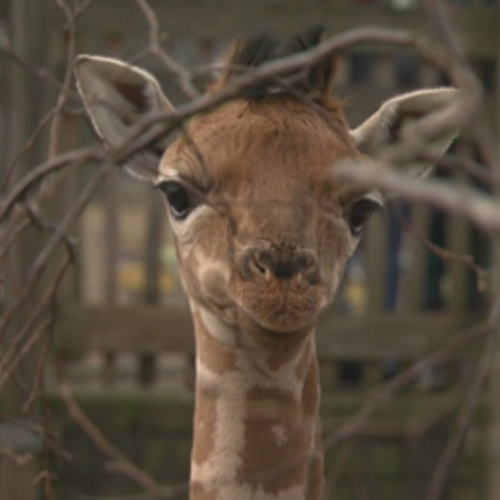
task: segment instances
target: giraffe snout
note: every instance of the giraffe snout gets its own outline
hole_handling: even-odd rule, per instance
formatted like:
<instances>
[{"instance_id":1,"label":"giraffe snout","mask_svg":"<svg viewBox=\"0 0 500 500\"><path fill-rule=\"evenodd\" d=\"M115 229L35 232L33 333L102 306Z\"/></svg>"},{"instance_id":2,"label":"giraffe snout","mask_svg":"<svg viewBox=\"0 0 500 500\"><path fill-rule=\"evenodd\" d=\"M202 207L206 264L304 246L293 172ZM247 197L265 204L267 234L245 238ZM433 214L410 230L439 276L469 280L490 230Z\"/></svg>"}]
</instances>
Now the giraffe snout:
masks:
<instances>
[{"instance_id":1,"label":"giraffe snout","mask_svg":"<svg viewBox=\"0 0 500 500\"><path fill-rule=\"evenodd\" d=\"M321 278L320 267L317 256L312 250L290 245L280 246L265 242L257 242L255 246L247 247L239 257L237 265L231 275L230 286L236 305L255 322L268 330L281 333L296 331L311 325L327 302L325 283Z\"/></svg>"},{"instance_id":2,"label":"giraffe snout","mask_svg":"<svg viewBox=\"0 0 500 500\"><path fill-rule=\"evenodd\" d=\"M244 274L249 278L263 278L268 282L275 280L282 281L305 278L309 281L315 280L318 274L318 262L316 257L312 252L304 250L282 250L278 248L271 248L267 249L256 248L248 250L243 261Z\"/></svg>"}]
</instances>

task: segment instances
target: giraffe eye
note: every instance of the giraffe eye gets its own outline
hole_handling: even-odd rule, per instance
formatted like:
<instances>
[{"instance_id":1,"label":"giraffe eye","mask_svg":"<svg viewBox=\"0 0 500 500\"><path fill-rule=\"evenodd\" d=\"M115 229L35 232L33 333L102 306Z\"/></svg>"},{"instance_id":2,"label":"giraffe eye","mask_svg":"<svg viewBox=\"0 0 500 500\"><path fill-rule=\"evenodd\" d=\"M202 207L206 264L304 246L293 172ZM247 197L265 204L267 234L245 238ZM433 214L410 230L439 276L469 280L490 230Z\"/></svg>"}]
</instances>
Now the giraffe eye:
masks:
<instances>
[{"instance_id":1,"label":"giraffe eye","mask_svg":"<svg viewBox=\"0 0 500 500\"><path fill-rule=\"evenodd\" d=\"M380 201L370 198L361 198L348 206L345 215L345 217L348 223L353 236L359 236L362 230L364 225L375 211L381 210L382 208Z\"/></svg>"},{"instance_id":2,"label":"giraffe eye","mask_svg":"<svg viewBox=\"0 0 500 500\"><path fill-rule=\"evenodd\" d=\"M193 191L178 181L165 181L158 184L157 186L166 197L172 216L178 220L184 220L199 203L199 199Z\"/></svg>"}]
</instances>

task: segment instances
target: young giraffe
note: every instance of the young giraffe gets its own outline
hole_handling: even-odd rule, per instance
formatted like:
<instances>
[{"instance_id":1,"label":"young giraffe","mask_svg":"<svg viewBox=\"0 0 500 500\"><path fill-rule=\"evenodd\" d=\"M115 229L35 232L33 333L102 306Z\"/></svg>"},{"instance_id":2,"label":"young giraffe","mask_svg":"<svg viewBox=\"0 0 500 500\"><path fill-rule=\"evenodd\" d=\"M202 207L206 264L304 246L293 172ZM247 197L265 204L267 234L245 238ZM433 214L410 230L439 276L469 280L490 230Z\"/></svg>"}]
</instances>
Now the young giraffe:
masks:
<instances>
[{"instance_id":1,"label":"young giraffe","mask_svg":"<svg viewBox=\"0 0 500 500\"><path fill-rule=\"evenodd\" d=\"M194 320L197 352L194 439L191 467L191 499L196 500L311 500L320 498L323 482L323 463L318 415L320 392L314 334L319 313L332 301L347 260L357 246L364 223L383 201L379 192L363 190L334 178L335 165L345 160L366 159L397 138L406 122L448 104L456 91L444 88L410 93L388 101L360 127L350 132L342 112L342 106L330 91L334 73L332 61L326 61L295 77L293 87L281 88L272 83L255 88L213 110L193 118L169 146L159 142L132 157L126 167L136 175L151 180L166 197L170 222L175 234L180 270ZM172 107L154 78L142 70L108 58L81 56L77 62L77 83L95 128L109 145L116 147L141 115ZM229 84L245 66L254 67L280 55L306 49L320 43L318 31L296 39L285 48L266 36L238 41L232 48L226 69L210 93Z\"/></svg>"}]
</instances>

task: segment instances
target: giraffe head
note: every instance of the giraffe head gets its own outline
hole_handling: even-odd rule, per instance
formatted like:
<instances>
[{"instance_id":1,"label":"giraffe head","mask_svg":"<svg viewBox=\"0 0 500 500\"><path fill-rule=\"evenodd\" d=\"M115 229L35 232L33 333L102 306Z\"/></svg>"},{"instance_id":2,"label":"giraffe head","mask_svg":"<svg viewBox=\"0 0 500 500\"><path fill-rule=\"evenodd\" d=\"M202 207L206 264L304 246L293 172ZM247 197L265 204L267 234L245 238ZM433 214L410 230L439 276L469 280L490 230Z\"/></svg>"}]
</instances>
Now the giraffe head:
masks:
<instances>
[{"instance_id":1,"label":"giraffe head","mask_svg":"<svg viewBox=\"0 0 500 500\"><path fill-rule=\"evenodd\" d=\"M311 331L321 311L333 298L347 260L357 246L364 224L372 213L382 205L382 196L374 190L363 190L335 178L335 166L347 160L367 159L396 139L407 122L445 105L454 97L454 90L440 89L410 93L390 100L356 130L350 130L344 117L341 104L331 92L334 65L332 61L325 62L288 76L289 85L281 86L279 81L270 81L192 119L168 145L158 142L131 158L126 166L138 176L149 179L165 196L171 225L175 234L183 282L192 304L220 322L246 331L256 326L265 331L282 334ZM111 59L82 56L77 60L77 79L87 108L98 131L111 146L117 146L141 115L172 107L155 79L142 70ZM208 92L215 92L230 84L239 72L250 69L278 56L309 48L319 42L319 33L315 32L283 46L268 37L256 37L237 42L230 53L223 74Z\"/></svg>"}]
</instances>

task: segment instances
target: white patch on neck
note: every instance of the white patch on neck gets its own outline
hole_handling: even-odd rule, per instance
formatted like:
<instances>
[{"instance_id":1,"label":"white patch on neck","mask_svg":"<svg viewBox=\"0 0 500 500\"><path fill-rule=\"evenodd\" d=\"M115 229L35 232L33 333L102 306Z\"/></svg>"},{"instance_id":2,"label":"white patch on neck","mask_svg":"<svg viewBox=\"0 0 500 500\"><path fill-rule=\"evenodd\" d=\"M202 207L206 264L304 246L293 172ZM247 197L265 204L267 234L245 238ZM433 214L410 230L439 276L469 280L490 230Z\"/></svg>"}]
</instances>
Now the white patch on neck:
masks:
<instances>
[{"instance_id":1,"label":"white patch on neck","mask_svg":"<svg viewBox=\"0 0 500 500\"><path fill-rule=\"evenodd\" d=\"M215 439L214 448L206 461L201 464L191 463L191 480L216 488L234 483L238 469L241 465L241 457L244 446L244 439L245 431L244 424L246 413L246 382L243 374L236 372L219 375L213 372L197 358L197 383L200 389L215 389L216 405Z\"/></svg>"},{"instance_id":2,"label":"white patch on neck","mask_svg":"<svg viewBox=\"0 0 500 500\"><path fill-rule=\"evenodd\" d=\"M289 440L289 436L286 428L284 425L276 424L271 429L276 439L276 441L279 447L283 447Z\"/></svg>"},{"instance_id":3,"label":"white patch on neck","mask_svg":"<svg viewBox=\"0 0 500 500\"><path fill-rule=\"evenodd\" d=\"M198 310L202 321L209 335L216 339L220 342L227 345L236 346L237 333L237 329L220 321L212 312L203 307L199 307Z\"/></svg>"}]
</instances>

